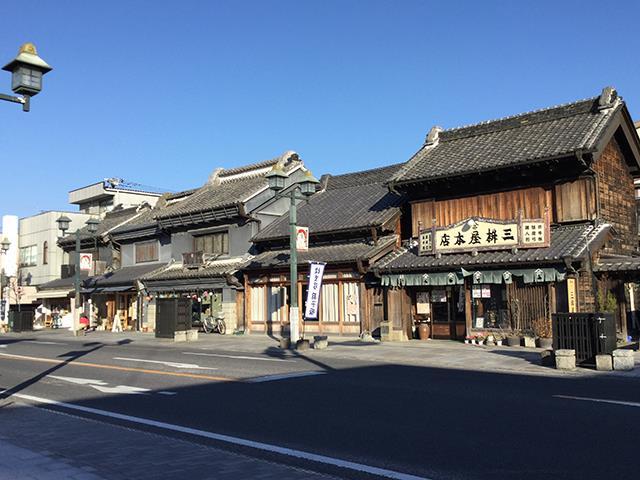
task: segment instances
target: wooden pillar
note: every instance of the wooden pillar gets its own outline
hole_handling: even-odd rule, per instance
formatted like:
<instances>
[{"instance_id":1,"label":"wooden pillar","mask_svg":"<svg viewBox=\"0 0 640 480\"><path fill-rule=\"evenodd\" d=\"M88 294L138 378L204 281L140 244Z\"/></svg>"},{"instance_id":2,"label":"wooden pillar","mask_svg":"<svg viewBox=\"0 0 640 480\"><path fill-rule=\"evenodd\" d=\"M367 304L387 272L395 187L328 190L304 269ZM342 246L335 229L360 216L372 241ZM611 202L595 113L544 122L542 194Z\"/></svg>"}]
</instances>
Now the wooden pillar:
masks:
<instances>
[{"instance_id":1,"label":"wooden pillar","mask_svg":"<svg viewBox=\"0 0 640 480\"><path fill-rule=\"evenodd\" d=\"M472 325L472 309L471 286L466 280L462 286L465 290L465 322L466 330L465 335L469 335L471 331Z\"/></svg>"}]
</instances>

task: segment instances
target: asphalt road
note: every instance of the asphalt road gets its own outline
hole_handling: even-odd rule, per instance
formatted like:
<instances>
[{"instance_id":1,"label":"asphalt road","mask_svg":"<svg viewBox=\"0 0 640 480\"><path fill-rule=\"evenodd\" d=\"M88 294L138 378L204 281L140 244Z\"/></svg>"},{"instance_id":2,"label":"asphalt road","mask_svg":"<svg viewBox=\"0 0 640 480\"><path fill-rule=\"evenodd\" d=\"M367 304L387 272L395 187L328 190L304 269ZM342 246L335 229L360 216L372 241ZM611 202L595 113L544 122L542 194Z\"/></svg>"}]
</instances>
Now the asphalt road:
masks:
<instances>
[{"instance_id":1,"label":"asphalt road","mask_svg":"<svg viewBox=\"0 0 640 480\"><path fill-rule=\"evenodd\" d=\"M404 366L339 359L320 360L275 349L253 354L208 348L157 348L132 344L107 345L86 339L34 343L0 340L0 388L8 389L5 394L27 395L255 441L432 479L536 478L571 479L598 479L634 476L637 471L637 453L640 446L640 384L637 379L612 378L553 378ZM362 475L347 470L221 442L215 438L203 438L188 432L164 431L172 435L263 456L346 477ZM100 417L104 421L128 424L127 419ZM134 427L163 430L160 425Z\"/></svg>"}]
</instances>

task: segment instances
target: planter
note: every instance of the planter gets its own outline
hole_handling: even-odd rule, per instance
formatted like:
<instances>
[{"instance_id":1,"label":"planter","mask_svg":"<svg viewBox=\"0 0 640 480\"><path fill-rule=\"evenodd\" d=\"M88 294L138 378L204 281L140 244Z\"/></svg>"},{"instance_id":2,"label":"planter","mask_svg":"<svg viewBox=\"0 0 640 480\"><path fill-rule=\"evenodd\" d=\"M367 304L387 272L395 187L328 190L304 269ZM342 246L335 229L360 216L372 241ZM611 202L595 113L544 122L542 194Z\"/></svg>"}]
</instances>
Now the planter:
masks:
<instances>
[{"instance_id":1,"label":"planter","mask_svg":"<svg viewBox=\"0 0 640 480\"><path fill-rule=\"evenodd\" d=\"M502 346L503 344L503 340L496 340L496 345L498 346Z\"/></svg>"},{"instance_id":2,"label":"planter","mask_svg":"<svg viewBox=\"0 0 640 480\"><path fill-rule=\"evenodd\" d=\"M425 340L429 339L431 330L430 325L427 323L422 323L418 324L418 335L419 339L424 341Z\"/></svg>"},{"instance_id":3,"label":"planter","mask_svg":"<svg viewBox=\"0 0 640 480\"><path fill-rule=\"evenodd\" d=\"M465 339L464 342L465 344L469 344L470 342L470 340L469 339Z\"/></svg>"},{"instance_id":4,"label":"planter","mask_svg":"<svg viewBox=\"0 0 640 480\"><path fill-rule=\"evenodd\" d=\"M536 344L536 340L535 337L529 337L525 336L524 339L524 346L527 347L531 348L535 348Z\"/></svg>"},{"instance_id":5,"label":"planter","mask_svg":"<svg viewBox=\"0 0 640 480\"><path fill-rule=\"evenodd\" d=\"M551 338L538 338L537 343L538 343L538 347L545 349L551 349L552 347L552 343L553 343Z\"/></svg>"},{"instance_id":6,"label":"planter","mask_svg":"<svg viewBox=\"0 0 640 480\"><path fill-rule=\"evenodd\" d=\"M495 346L495 341L489 340L487 340L486 343L487 346Z\"/></svg>"},{"instance_id":7,"label":"planter","mask_svg":"<svg viewBox=\"0 0 640 480\"><path fill-rule=\"evenodd\" d=\"M520 346L521 342L521 341L520 337L514 336L509 336L511 337L507 337L507 344L512 347L515 346Z\"/></svg>"}]
</instances>

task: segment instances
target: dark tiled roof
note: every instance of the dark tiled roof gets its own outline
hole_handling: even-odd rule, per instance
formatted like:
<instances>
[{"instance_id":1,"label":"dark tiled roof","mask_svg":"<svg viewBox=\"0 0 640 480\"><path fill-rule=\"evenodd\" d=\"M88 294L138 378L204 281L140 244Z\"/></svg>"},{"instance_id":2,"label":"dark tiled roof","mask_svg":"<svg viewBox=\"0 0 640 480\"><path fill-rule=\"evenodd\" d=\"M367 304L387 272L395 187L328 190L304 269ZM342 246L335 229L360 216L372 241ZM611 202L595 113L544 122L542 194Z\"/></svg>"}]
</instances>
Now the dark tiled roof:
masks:
<instances>
[{"instance_id":1,"label":"dark tiled roof","mask_svg":"<svg viewBox=\"0 0 640 480\"><path fill-rule=\"evenodd\" d=\"M279 162L283 162L283 169L288 170L300 164L297 154L293 152L286 152L283 156L267 161L231 169L220 169L214 173L215 180L209 182L186 198L166 206L157 212L155 216L162 227L174 225L169 219L184 217L190 223L200 223L217 219L219 215L211 213L218 210L223 211L222 217L227 217L237 214L238 205L262 190L268 187L268 182L265 176L268 172L268 168ZM207 212L204 216L197 215Z\"/></svg>"},{"instance_id":2,"label":"dark tiled roof","mask_svg":"<svg viewBox=\"0 0 640 480\"><path fill-rule=\"evenodd\" d=\"M593 245L607 235L610 229L609 224L579 224L573 225L560 226L552 228L550 246L545 248L520 249L514 254L511 250L480 252L475 256L470 253L442 254L439 259L436 255L419 256L417 246L403 248L386 256L376 263L375 267L381 271L404 271L447 268L460 266L465 267L474 266L478 267L492 265L555 263L562 262L565 257L580 258L585 254L587 245Z\"/></svg>"},{"instance_id":3,"label":"dark tiled roof","mask_svg":"<svg viewBox=\"0 0 640 480\"><path fill-rule=\"evenodd\" d=\"M395 244L397 238L394 234L380 238L376 246L372 241L360 240L353 240L349 242L312 247L306 252L298 252L298 264L305 264L311 261L325 262L330 264L351 263L359 259L367 261L372 258L390 248ZM245 265L243 269L249 270L288 266L290 262L290 254L288 249L283 250L272 250L264 252L255 257Z\"/></svg>"},{"instance_id":4,"label":"dark tiled roof","mask_svg":"<svg viewBox=\"0 0 640 480\"><path fill-rule=\"evenodd\" d=\"M97 287L101 287L119 285L132 285L135 281L145 275L164 267L165 263L147 263L138 265L125 267L102 275L89 278L84 282L85 286Z\"/></svg>"},{"instance_id":5,"label":"dark tiled roof","mask_svg":"<svg viewBox=\"0 0 640 480\"><path fill-rule=\"evenodd\" d=\"M140 232L144 229L146 234L154 234L159 232L159 227L155 219L155 215L161 210L158 208L152 208L150 209L146 209L140 212L126 223L115 228L110 232L116 240L126 237L128 232ZM135 234L134 238L138 238Z\"/></svg>"},{"instance_id":6,"label":"dark tiled roof","mask_svg":"<svg viewBox=\"0 0 640 480\"><path fill-rule=\"evenodd\" d=\"M327 189L313 195L308 202L299 205L297 211L297 220L299 225L309 226L310 235L314 236L331 232L368 229L373 226L380 226L398 214L403 198L399 195L390 192L383 184L400 166L395 165L390 167L329 177ZM288 212L273 222L255 236L253 241L262 241L288 237L289 233Z\"/></svg>"},{"instance_id":7,"label":"dark tiled roof","mask_svg":"<svg viewBox=\"0 0 640 480\"><path fill-rule=\"evenodd\" d=\"M621 99L614 99L608 108L599 109L599 97L589 99L470 126L441 131L435 146L424 145L393 178L392 182L400 184L480 172L567 156L579 151L593 151L609 122L624 105Z\"/></svg>"},{"instance_id":8,"label":"dark tiled roof","mask_svg":"<svg viewBox=\"0 0 640 480\"><path fill-rule=\"evenodd\" d=\"M138 207L130 207L130 208L114 210L106 213L103 219L101 219L95 234L90 234L86 225L80 229L80 236L81 240L93 240L94 237L99 237L109 232L120 225L129 221L138 214ZM75 231L74 233L67 235L59 241L59 245L72 245L75 241Z\"/></svg>"},{"instance_id":9,"label":"dark tiled roof","mask_svg":"<svg viewBox=\"0 0 640 480\"><path fill-rule=\"evenodd\" d=\"M180 263L170 264L159 270L155 271L143 276L142 281L150 281L190 279L219 277L235 273L247 260L243 258L238 257L225 260L221 260L213 261L199 268L186 268Z\"/></svg>"},{"instance_id":10,"label":"dark tiled roof","mask_svg":"<svg viewBox=\"0 0 640 480\"><path fill-rule=\"evenodd\" d=\"M597 263L593 265L593 270L597 272L640 272L640 257L626 257L622 257L600 258Z\"/></svg>"}]
</instances>

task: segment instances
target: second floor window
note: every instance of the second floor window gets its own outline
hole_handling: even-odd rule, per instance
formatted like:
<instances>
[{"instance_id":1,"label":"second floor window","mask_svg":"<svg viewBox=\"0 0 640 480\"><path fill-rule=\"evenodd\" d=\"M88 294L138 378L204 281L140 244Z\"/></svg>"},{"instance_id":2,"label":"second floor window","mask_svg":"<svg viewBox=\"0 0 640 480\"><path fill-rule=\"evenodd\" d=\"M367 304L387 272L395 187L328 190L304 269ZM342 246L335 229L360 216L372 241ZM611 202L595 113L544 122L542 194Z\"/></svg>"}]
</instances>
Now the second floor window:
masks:
<instances>
[{"instance_id":1,"label":"second floor window","mask_svg":"<svg viewBox=\"0 0 640 480\"><path fill-rule=\"evenodd\" d=\"M157 261L159 257L158 254L158 242L154 240L154 241L135 243L135 263L142 263L146 262Z\"/></svg>"},{"instance_id":2,"label":"second floor window","mask_svg":"<svg viewBox=\"0 0 640 480\"><path fill-rule=\"evenodd\" d=\"M48 242L46 241L44 241L43 246L43 265L49 264L48 263Z\"/></svg>"},{"instance_id":3,"label":"second floor window","mask_svg":"<svg viewBox=\"0 0 640 480\"><path fill-rule=\"evenodd\" d=\"M32 246L21 247L19 253L19 262L21 267L33 266L37 265L37 245L30 245Z\"/></svg>"},{"instance_id":4,"label":"second floor window","mask_svg":"<svg viewBox=\"0 0 640 480\"><path fill-rule=\"evenodd\" d=\"M194 251L201 251L207 254L229 254L229 245L228 232L219 232L206 235L200 236L194 238Z\"/></svg>"}]
</instances>

